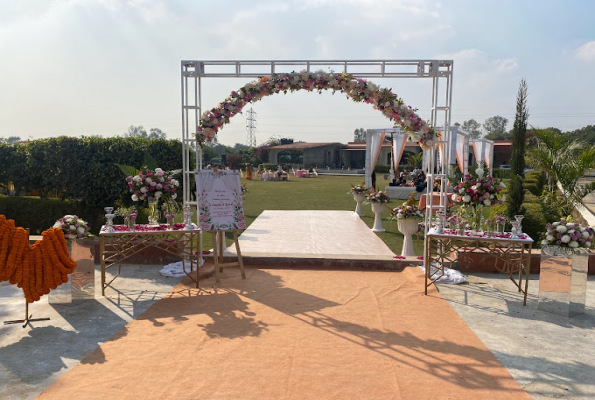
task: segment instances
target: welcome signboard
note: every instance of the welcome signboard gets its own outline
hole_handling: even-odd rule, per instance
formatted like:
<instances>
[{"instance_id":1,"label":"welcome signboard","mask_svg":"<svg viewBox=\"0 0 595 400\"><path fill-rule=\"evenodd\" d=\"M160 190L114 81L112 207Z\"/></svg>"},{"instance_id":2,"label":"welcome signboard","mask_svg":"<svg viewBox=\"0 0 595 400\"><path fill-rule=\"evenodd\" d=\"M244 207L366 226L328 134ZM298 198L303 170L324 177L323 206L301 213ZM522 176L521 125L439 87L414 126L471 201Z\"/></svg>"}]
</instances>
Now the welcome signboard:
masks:
<instances>
[{"instance_id":1,"label":"welcome signboard","mask_svg":"<svg viewBox=\"0 0 595 400\"><path fill-rule=\"evenodd\" d=\"M243 207L242 191L238 172L230 170L203 170L195 172L197 194L197 198L199 214L199 224L201 229L206 232L211 231L218 231L246 229Z\"/></svg>"}]
</instances>

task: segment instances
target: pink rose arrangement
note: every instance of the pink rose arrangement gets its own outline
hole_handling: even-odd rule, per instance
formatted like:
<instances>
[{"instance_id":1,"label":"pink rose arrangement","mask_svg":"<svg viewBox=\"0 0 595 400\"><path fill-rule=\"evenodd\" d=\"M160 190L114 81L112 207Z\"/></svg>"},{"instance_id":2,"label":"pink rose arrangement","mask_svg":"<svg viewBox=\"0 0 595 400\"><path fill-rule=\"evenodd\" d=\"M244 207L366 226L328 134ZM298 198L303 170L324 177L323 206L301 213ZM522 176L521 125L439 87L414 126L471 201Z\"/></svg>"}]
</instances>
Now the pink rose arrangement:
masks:
<instances>
[{"instance_id":1,"label":"pink rose arrangement","mask_svg":"<svg viewBox=\"0 0 595 400\"><path fill-rule=\"evenodd\" d=\"M88 231L88 223L75 215L66 215L56 221L52 228L58 228L62 230L66 239L77 239L84 238L90 235Z\"/></svg>"},{"instance_id":2,"label":"pink rose arrangement","mask_svg":"<svg viewBox=\"0 0 595 400\"><path fill-rule=\"evenodd\" d=\"M453 189L452 200L455 202L463 203L464 206L475 205L481 205L490 206L494 204L502 204L505 199L500 193L505 186L499 179L490 176L484 177L480 175L476 178L471 177L471 175L466 174L462 182L459 182Z\"/></svg>"},{"instance_id":3,"label":"pink rose arrangement","mask_svg":"<svg viewBox=\"0 0 595 400\"><path fill-rule=\"evenodd\" d=\"M132 194L132 201L143 201L150 198L155 198L163 200L166 202L170 200L175 200L177 196L176 189L179 185L179 182L166 172L157 167L154 171L149 169L141 170L136 176L127 176L126 181Z\"/></svg>"},{"instance_id":4,"label":"pink rose arrangement","mask_svg":"<svg viewBox=\"0 0 595 400\"><path fill-rule=\"evenodd\" d=\"M214 108L203 113L200 120L200 124L197 128L196 137L201 145L206 141L212 141L215 135L223 125L229 123L231 118L242 111L243 107L248 103L255 102L271 94L292 92L297 90L316 91L320 93L324 90L340 91L356 102L362 102L373 105L374 109L381 111L384 115L410 133L412 140L419 141L424 148L429 148L438 135L430 125L416 114L416 109L406 106L402 100L389 89L381 89L375 84L347 73L327 73L321 70L314 72L305 71L295 72L262 77L257 81L250 82L237 91L232 91L228 97Z\"/></svg>"},{"instance_id":5,"label":"pink rose arrangement","mask_svg":"<svg viewBox=\"0 0 595 400\"><path fill-rule=\"evenodd\" d=\"M377 192L373 192L369 193L366 197L368 202L371 203L387 203L391 200L389 196L385 193L381 191Z\"/></svg>"},{"instance_id":6,"label":"pink rose arrangement","mask_svg":"<svg viewBox=\"0 0 595 400\"><path fill-rule=\"evenodd\" d=\"M546 231L540 234L542 238L541 245L547 245L571 248L591 248L595 242L595 232L593 228L589 227L584 227L577 222L568 222L564 220L546 224Z\"/></svg>"},{"instance_id":7,"label":"pink rose arrangement","mask_svg":"<svg viewBox=\"0 0 595 400\"><path fill-rule=\"evenodd\" d=\"M352 186L349 193L354 194L366 195L369 194L370 190L369 189L364 187L364 185L359 185L353 186L352 184Z\"/></svg>"},{"instance_id":8,"label":"pink rose arrangement","mask_svg":"<svg viewBox=\"0 0 595 400\"><path fill-rule=\"evenodd\" d=\"M419 210L417 206L413 205L407 205L403 204L403 205L398 206L392 210L391 215L392 219L406 219L415 218L420 219L424 218L424 214Z\"/></svg>"}]
</instances>

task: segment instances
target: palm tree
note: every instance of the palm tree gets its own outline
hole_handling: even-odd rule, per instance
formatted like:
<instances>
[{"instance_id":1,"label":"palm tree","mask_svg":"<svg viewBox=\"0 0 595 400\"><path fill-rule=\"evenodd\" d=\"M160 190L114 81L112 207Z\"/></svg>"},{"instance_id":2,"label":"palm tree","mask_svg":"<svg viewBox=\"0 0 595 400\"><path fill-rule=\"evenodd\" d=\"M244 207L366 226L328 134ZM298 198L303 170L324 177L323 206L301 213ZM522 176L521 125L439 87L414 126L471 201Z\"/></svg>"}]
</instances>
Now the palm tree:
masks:
<instances>
[{"instance_id":1,"label":"palm tree","mask_svg":"<svg viewBox=\"0 0 595 400\"><path fill-rule=\"evenodd\" d=\"M413 169L420 168L422 168L423 156L423 152L420 152L416 155L412 153L406 154L405 159L407 163L407 166Z\"/></svg>"},{"instance_id":2,"label":"palm tree","mask_svg":"<svg viewBox=\"0 0 595 400\"><path fill-rule=\"evenodd\" d=\"M582 204L585 196L595 191L595 182L584 184L579 184L579 180L583 177L588 170L595 167L595 146L588 147L584 142L567 140L564 136L558 134L551 130L536 130L527 152L527 162L530 167L544 171L548 178L548 189L550 193L554 193L559 182L564 194L565 208L570 209L577 204Z\"/></svg>"},{"instance_id":3,"label":"palm tree","mask_svg":"<svg viewBox=\"0 0 595 400\"><path fill-rule=\"evenodd\" d=\"M527 164L531 167L543 171L548 179L548 190L553 193L557 181L559 181L559 176L568 165L567 165L585 145L583 142L575 141L570 141L563 136L549 129L538 129L534 131L534 135L530 140L526 155Z\"/></svg>"}]
</instances>

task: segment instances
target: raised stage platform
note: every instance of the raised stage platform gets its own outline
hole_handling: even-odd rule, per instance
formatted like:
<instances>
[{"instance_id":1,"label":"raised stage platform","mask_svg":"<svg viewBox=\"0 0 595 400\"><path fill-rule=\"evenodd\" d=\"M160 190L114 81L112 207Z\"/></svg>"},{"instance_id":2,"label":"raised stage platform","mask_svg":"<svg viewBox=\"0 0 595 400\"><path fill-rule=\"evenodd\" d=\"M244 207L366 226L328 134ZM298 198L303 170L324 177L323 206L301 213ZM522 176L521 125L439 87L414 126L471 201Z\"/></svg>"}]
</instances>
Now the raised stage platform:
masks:
<instances>
[{"instance_id":1,"label":"raised stage platform","mask_svg":"<svg viewBox=\"0 0 595 400\"><path fill-rule=\"evenodd\" d=\"M386 245L354 212L348 211L316 210L265 210L239 237L240 249L245 262L252 263L290 265L297 263L321 266L370 266L391 268L396 268L400 265L394 258L395 254ZM231 257L237 255L233 245L225 250L224 255Z\"/></svg>"}]
</instances>

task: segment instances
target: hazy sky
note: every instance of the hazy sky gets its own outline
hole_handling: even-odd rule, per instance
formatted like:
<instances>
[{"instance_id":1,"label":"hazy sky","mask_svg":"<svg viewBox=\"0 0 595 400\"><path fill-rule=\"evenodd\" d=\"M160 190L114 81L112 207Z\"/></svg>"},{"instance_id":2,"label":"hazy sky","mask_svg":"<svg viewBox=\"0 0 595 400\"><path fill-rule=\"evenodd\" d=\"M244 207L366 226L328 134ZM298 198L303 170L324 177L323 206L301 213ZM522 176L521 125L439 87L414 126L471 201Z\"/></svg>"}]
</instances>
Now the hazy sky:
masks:
<instances>
[{"instance_id":1,"label":"hazy sky","mask_svg":"<svg viewBox=\"0 0 595 400\"><path fill-rule=\"evenodd\" d=\"M595 1L500 0L496 1L346 0L241 1L67 0L0 0L0 137L40 138L53 136L122 135L130 125L160 128L171 138L181 138L180 60L386 59L454 59L453 123L473 119L480 121L498 114L509 119L508 130L512 127L518 83L524 76L529 88L530 124L537 127L555 126L565 131L595 123L595 29L593 25ZM257 113L257 143L274 136L314 142L352 141L354 128L389 128L392 123L368 105L352 103L343 96L298 93L268 97L252 106ZM373 80L382 87L389 87L426 119L431 105L431 81L419 79ZM234 79L211 79L204 82L203 107L210 108L250 80ZM218 135L222 144L246 143L245 115L238 115Z\"/></svg>"}]
</instances>

